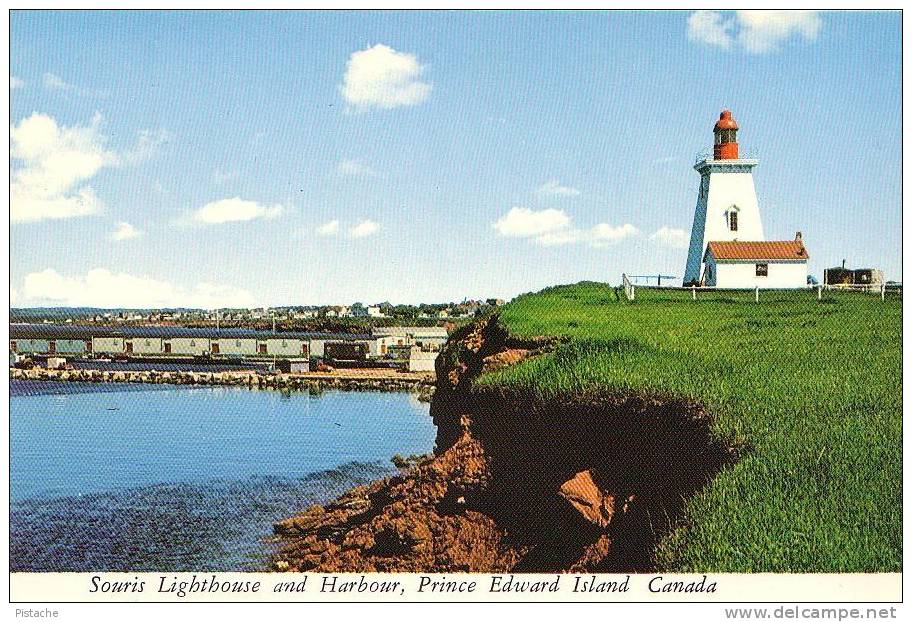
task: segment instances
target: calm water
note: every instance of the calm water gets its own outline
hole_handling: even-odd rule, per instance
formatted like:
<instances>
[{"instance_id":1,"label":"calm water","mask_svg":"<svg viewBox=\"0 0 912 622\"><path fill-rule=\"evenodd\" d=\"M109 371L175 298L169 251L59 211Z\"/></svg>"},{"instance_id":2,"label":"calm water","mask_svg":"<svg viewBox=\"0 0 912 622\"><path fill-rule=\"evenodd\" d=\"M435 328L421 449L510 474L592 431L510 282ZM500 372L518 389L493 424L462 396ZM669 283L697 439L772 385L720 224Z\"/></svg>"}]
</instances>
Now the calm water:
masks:
<instances>
[{"instance_id":1,"label":"calm water","mask_svg":"<svg viewBox=\"0 0 912 622\"><path fill-rule=\"evenodd\" d=\"M350 487L392 473L391 455L430 452L436 433L426 405L405 393L326 392L319 396L221 387L182 387L11 381L11 566L13 570L253 570L261 568L271 549L263 539L271 533L271 523L315 502L325 501Z\"/></svg>"}]
</instances>

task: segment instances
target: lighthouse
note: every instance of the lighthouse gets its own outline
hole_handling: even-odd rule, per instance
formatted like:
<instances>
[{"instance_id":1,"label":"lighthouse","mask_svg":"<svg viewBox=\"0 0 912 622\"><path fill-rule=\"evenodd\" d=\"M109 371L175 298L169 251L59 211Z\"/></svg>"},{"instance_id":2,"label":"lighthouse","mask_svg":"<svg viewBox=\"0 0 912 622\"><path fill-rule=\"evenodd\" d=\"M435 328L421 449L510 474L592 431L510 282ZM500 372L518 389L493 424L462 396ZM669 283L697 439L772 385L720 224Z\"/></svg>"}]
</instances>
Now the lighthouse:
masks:
<instances>
[{"instance_id":1,"label":"lighthouse","mask_svg":"<svg viewBox=\"0 0 912 622\"><path fill-rule=\"evenodd\" d=\"M702 265L707 246L710 241L765 241L752 173L754 167L758 165L758 159L740 159L737 137L739 127L730 110L723 110L714 127L714 143L713 156L699 159L694 167L701 177L683 282L686 284L703 282Z\"/></svg>"},{"instance_id":2,"label":"lighthouse","mask_svg":"<svg viewBox=\"0 0 912 622\"><path fill-rule=\"evenodd\" d=\"M684 279L684 285L698 284L719 288L800 288L806 286L809 255L800 231L796 233L794 239L765 241L752 174L758 160L740 158L737 137L739 128L730 110L723 110L714 127L714 148L712 157L699 158L694 167L701 177Z\"/></svg>"}]
</instances>

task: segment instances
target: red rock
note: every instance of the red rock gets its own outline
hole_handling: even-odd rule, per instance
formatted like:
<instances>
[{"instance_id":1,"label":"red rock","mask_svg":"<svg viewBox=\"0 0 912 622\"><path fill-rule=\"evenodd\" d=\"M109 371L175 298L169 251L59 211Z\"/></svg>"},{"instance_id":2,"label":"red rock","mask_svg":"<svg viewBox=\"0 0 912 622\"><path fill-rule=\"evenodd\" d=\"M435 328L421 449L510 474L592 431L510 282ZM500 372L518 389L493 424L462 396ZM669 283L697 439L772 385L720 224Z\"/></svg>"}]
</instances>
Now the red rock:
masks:
<instances>
[{"instance_id":1,"label":"red rock","mask_svg":"<svg viewBox=\"0 0 912 622\"><path fill-rule=\"evenodd\" d=\"M591 471L587 470L578 473L572 478L561 485L559 493L581 516L591 523L603 528L608 526L615 514L615 500L613 496L603 492L594 481Z\"/></svg>"}]
</instances>

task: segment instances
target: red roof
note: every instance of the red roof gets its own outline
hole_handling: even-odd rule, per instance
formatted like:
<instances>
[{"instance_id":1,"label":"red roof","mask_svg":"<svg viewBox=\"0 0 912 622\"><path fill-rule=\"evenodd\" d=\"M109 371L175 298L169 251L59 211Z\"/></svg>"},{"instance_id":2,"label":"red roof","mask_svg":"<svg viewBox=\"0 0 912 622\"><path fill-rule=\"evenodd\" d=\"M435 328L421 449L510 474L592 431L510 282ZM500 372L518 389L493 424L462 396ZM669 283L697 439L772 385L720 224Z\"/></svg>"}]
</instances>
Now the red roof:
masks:
<instances>
[{"instance_id":1,"label":"red roof","mask_svg":"<svg viewBox=\"0 0 912 622\"><path fill-rule=\"evenodd\" d=\"M730 110L723 110L718 121L717 122L714 127L715 130L728 129L738 129L738 124L734 119Z\"/></svg>"},{"instance_id":2,"label":"red roof","mask_svg":"<svg viewBox=\"0 0 912 622\"><path fill-rule=\"evenodd\" d=\"M734 260L806 260L810 257L801 240L789 240L785 241L712 241L708 243L707 253L711 252L717 261Z\"/></svg>"}]
</instances>

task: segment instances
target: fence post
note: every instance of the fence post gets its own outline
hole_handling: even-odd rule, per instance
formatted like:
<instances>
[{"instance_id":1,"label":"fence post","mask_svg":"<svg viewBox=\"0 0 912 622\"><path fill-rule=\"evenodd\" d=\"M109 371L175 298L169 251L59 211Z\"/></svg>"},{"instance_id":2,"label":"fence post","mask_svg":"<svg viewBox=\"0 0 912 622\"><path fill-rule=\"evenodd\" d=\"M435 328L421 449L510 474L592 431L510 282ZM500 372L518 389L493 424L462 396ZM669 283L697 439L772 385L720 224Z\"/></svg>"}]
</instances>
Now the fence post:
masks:
<instances>
[{"instance_id":1,"label":"fence post","mask_svg":"<svg viewBox=\"0 0 912 622\"><path fill-rule=\"evenodd\" d=\"M631 291L630 300L633 301L635 300L635 285L631 284L630 289Z\"/></svg>"},{"instance_id":2,"label":"fence post","mask_svg":"<svg viewBox=\"0 0 912 622\"><path fill-rule=\"evenodd\" d=\"M755 286L755 302L759 302L759 287L757 286Z\"/></svg>"},{"instance_id":3,"label":"fence post","mask_svg":"<svg viewBox=\"0 0 912 622\"><path fill-rule=\"evenodd\" d=\"M880 289L881 300L884 301L885 299L885 284L882 283Z\"/></svg>"},{"instance_id":4,"label":"fence post","mask_svg":"<svg viewBox=\"0 0 912 622\"><path fill-rule=\"evenodd\" d=\"M817 297L818 301L822 300L822 289L823 289L822 285L818 285L817 290Z\"/></svg>"},{"instance_id":5,"label":"fence post","mask_svg":"<svg viewBox=\"0 0 912 622\"><path fill-rule=\"evenodd\" d=\"M696 291L695 286L693 286L691 287L692 293L692 300L696 301Z\"/></svg>"}]
</instances>

